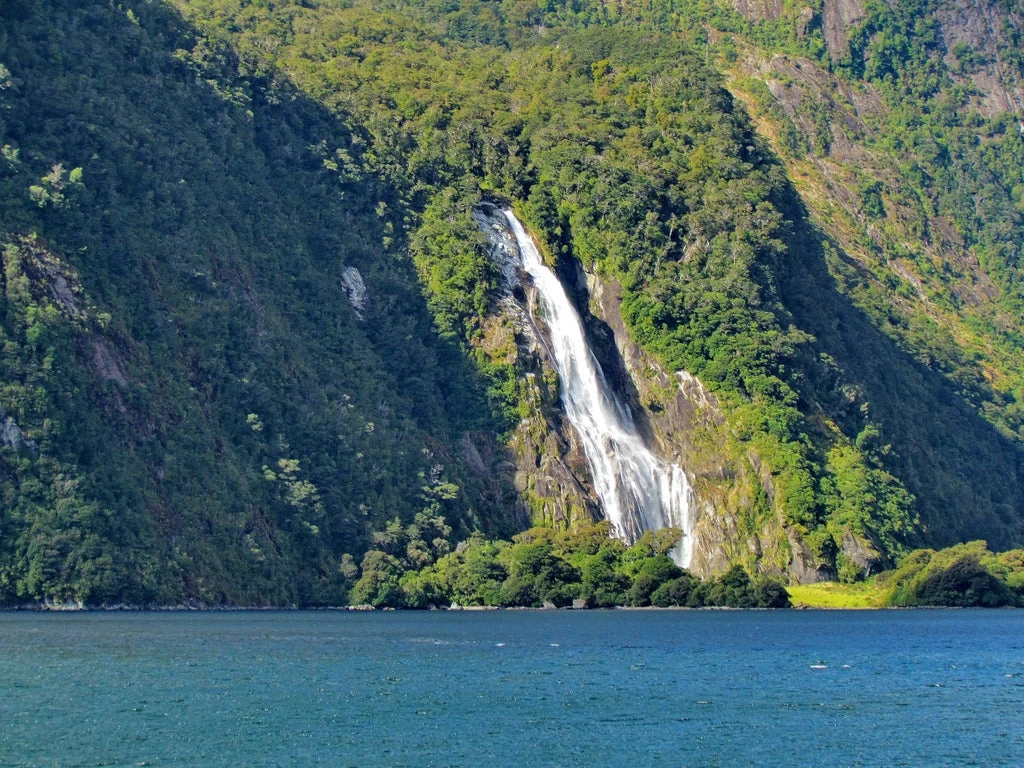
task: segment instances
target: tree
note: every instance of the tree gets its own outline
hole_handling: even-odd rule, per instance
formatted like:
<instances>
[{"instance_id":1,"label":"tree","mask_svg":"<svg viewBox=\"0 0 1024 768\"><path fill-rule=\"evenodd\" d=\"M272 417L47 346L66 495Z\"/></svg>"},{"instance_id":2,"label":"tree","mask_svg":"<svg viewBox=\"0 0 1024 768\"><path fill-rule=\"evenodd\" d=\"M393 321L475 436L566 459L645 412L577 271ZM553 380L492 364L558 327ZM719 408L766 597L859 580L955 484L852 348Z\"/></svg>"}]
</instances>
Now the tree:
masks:
<instances>
[{"instance_id":1,"label":"tree","mask_svg":"<svg viewBox=\"0 0 1024 768\"><path fill-rule=\"evenodd\" d=\"M909 604L914 605L972 607L993 607L1015 605L1017 600L1011 590L984 567L974 555L966 555L939 569L934 570L916 588Z\"/></svg>"},{"instance_id":2,"label":"tree","mask_svg":"<svg viewBox=\"0 0 1024 768\"><path fill-rule=\"evenodd\" d=\"M572 601L574 590L571 585L575 585L580 579L579 571L555 552L550 540L516 543L507 551L506 560L509 571L509 577L503 590L503 603L511 605L538 605L544 602L551 602L558 606L566 605Z\"/></svg>"},{"instance_id":3,"label":"tree","mask_svg":"<svg viewBox=\"0 0 1024 768\"><path fill-rule=\"evenodd\" d=\"M362 574L352 589L350 602L355 605L371 605L375 607L402 607L404 603L404 594L400 585L401 565L396 558L380 550L370 550L364 555L361 566Z\"/></svg>"},{"instance_id":4,"label":"tree","mask_svg":"<svg viewBox=\"0 0 1024 768\"><path fill-rule=\"evenodd\" d=\"M580 597L591 607L612 607L625 604L627 592L630 587L630 579L618 570L619 558L623 549L616 550L608 545L601 548L594 554L583 559L581 569L581 580Z\"/></svg>"},{"instance_id":5,"label":"tree","mask_svg":"<svg viewBox=\"0 0 1024 768\"><path fill-rule=\"evenodd\" d=\"M501 605L500 592L503 583L508 576L508 571L499 558L504 546L488 541L480 533L474 533L468 540L459 545L455 553L444 558L438 565L438 569L446 574L446 579L453 601L463 605Z\"/></svg>"},{"instance_id":6,"label":"tree","mask_svg":"<svg viewBox=\"0 0 1024 768\"><path fill-rule=\"evenodd\" d=\"M643 562L628 592L628 600L630 605L639 606L650 606L653 594L660 586L669 581L679 578L683 572L666 554L657 554Z\"/></svg>"},{"instance_id":7,"label":"tree","mask_svg":"<svg viewBox=\"0 0 1024 768\"><path fill-rule=\"evenodd\" d=\"M651 595L651 604L658 607L684 606L693 607L699 607L701 603L700 596L700 581L685 569L680 576L662 583Z\"/></svg>"},{"instance_id":8,"label":"tree","mask_svg":"<svg viewBox=\"0 0 1024 768\"><path fill-rule=\"evenodd\" d=\"M755 588L748 574L741 565L735 564L726 573L717 578L710 581L707 587L704 599L706 605L740 608L748 608L757 607L758 601Z\"/></svg>"}]
</instances>

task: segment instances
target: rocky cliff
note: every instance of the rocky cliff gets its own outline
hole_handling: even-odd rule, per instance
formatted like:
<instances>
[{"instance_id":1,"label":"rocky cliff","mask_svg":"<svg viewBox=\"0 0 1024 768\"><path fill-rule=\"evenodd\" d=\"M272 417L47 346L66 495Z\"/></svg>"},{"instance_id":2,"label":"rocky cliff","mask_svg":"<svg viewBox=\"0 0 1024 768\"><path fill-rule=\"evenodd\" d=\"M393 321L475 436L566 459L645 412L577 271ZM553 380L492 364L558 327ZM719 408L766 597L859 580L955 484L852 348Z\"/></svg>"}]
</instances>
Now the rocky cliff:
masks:
<instances>
[{"instance_id":1,"label":"rocky cliff","mask_svg":"<svg viewBox=\"0 0 1024 768\"><path fill-rule=\"evenodd\" d=\"M502 276L494 313L489 316L484 335L484 351L515 365L524 380L523 417L515 427L508 442L508 448L514 460L514 485L519 494L518 504L525 518L538 525L571 525L576 521L601 519L587 463L579 438L560 407L558 379L546 337L547 332L538 315L536 291L524 277L519 266L517 247L510 231L497 207L487 206L474 210L474 217L488 237L491 254Z\"/></svg>"},{"instance_id":2,"label":"rocky cliff","mask_svg":"<svg viewBox=\"0 0 1024 768\"><path fill-rule=\"evenodd\" d=\"M785 530L781 514L775 506L773 481L754 450L740 448L733 438L718 400L694 375L682 370L671 373L632 339L621 314L620 287L570 261L562 269L562 277L579 310L604 373L623 400L627 402L648 443L665 460L683 467L697 498L694 535L696 540L691 570L704 575L721 573L738 560L771 576L790 577L803 583L835 575L795 534ZM526 411L509 444L516 468L516 487L534 524L572 525L578 521L601 519L587 461L574 429L560 408L557 378L535 289L519 268L515 242L499 211L486 204L473 214L491 242L491 253L503 277L503 287L490 321L514 346L507 347L529 384Z\"/></svg>"}]
</instances>

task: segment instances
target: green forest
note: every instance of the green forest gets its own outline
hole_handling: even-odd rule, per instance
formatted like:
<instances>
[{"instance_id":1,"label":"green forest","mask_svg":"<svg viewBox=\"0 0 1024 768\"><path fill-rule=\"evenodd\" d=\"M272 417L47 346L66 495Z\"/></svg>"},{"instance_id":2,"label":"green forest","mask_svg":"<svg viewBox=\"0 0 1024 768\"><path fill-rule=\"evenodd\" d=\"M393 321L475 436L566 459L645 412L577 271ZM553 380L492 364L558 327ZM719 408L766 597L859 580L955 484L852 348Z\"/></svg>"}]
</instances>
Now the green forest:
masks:
<instances>
[{"instance_id":1,"label":"green forest","mask_svg":"<svg viewBox=\"0 0 1024 768\"><path fill-rule=\"evenodd\" d=\"M1010 2L984 3L997 25L987 43L966 43L941 0L865 1L860 19L837 41L824 2L780 3L772 18L745 17L725 0L602 3L512 0L127 0L111 2L4 0L0 5L0 342L0 605L55 603L158 605L569 605L784 605L787 567L736 541L737 556L702 578L676 569L657 535L623 545L600 522L576 518L545 529L515 483L510 435L536 409L519 360L493 331L500 277L472 211L487 200L513 206L567 282L581 267L618 290L628 335L667 371L689 371L711 391L723 410L722 472L759 479L740 490L735 530L752 534L773 520L835 578L855 582L895 568L893 604L941 603L970 581L1001 605L1019 600L1020 558L1010 551L1024 546L1024 107L1024 17ZM982 538L997 555L955 549Z\"/></svg>"},{"instance_id":2,"label":"green forest","mask_svg":"<svg viewBox=\"0 0 1024 768\"><path fill-rule=\"evenodd\" d=\"M512 541L489 540L477 532L452 551L442 534L428 543L431 534L448 532L443 519L420 515L406 528L396 519L374 538L374 548L366 553L348 599L357 608L501 607L510 608L570 607L604 608L623 607L680 607L789 608L789 597L783 585L769 579L752 580L739 563L725 573L702 581L675 564L667 554L678 541L681 531L671 528L646 532L631 547L610 536L610 525L605 521L571 531L556 531L550 527L533 528L515 535Z\"/></svg>"}]
</instances>

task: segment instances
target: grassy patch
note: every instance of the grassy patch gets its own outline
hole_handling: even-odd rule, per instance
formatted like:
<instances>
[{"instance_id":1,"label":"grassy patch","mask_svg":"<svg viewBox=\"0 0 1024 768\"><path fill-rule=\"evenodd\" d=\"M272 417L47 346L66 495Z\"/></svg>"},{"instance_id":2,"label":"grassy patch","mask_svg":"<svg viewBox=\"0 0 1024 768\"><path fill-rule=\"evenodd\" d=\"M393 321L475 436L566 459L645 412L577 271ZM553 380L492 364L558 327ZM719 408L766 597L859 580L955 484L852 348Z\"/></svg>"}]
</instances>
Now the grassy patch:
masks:
<instances>
[{"instance_id":1,"label":"grassy patch","mask_svg":"<svg viewBox=\"0 0 1024 768\"><path fill-rule=\"evenodd\" d=\"M888 604L887 598L888 590L872 581L854 584L848 584L836 582L827 582L805 585L794 585L787 588L794 607L825 608L870 608L883 607Z\"/></svg>"}]
</instances>

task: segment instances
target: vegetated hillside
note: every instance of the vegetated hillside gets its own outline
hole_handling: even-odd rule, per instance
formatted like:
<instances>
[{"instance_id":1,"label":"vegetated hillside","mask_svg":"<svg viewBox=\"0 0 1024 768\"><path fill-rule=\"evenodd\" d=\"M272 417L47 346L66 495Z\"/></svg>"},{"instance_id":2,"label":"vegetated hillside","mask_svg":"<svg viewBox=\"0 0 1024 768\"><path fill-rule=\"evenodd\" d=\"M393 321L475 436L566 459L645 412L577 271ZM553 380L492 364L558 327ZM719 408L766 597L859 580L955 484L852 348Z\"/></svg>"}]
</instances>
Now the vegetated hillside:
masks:
<instances>
[{"instance_id":1,"label":"vegetated hillside","mask_svg":"<svg viewBox=\"0 0 1024 768\"><path fill-rule=\"evenodd\" d=\"M1020 474L1024 418L1024 338L1021 321L1020 243L1024 219L1024 110L1024 70L1019 47L1024 21L1018 5L998 2L969 4L936 0L890 4L825 2L822 30L809 25L802 35L760 47L749 44L756 36L722 35L722 61L729 69L731 88L747 105L783 160L815 223L828 235L828 264L840 290L941 388L919 414L920 390L897 386L888 367L863 359L877 392L868 396L873 412L893 437L893 470L917 496L923 520L938 543L967 539L985 515L994 514L1006 521L1019 518L1023 508L1018 482L1004 483L1002 473ZM963 470L979 452L996 457L996 472L984 460L973 483ZM971 410L994 427L991 438L976 445ZM827 22L838 14L849 17L841 35ZM999 548L1020 540L997 538ZM812 333L827 336L819 322Z\"/></svg>"},{"instance_id":2,"label":"vegetated hillside","mask_svg":"<svg viewBox=\"0 0 1024 768\"><path fill-rule=\"evenodd\" d=\"M763 562L759 536L774 527L822 573L852 578L893 562L910 547L986 537L996 549L1024 542L1024 473L1019 263L1022 151L1011 116L971 93L957 62L995 55L951 48L933 22L950 4L765 5L751 21L727 3L497 3L241 2L237 0L132 0L116 4L5 2L0 37L0 233L4 239L0 600L330 602L342 599L365 549L378 566L393 535L415 522L409 557L426 565L472 527L499 535L522 525L495 433L508 434L532 409L519 364L489 320L497 277L470 209L487 195L512 200L567 277L578 262L618 287L628 332L669 370L688 370L712 389L727 416L720 451L722 482L736 483L735 558L777 574L791 563ZM1004 73L1019 19L1008 12L995 49ZM853 25L840 41L835 13Z\"/></svg>"},{"instance_id":3,"label":"vegetated hillside","mask_svg":"<svg viewBox=\"0 0 1024 768\"><path fill-rule=\"evenodd\" d=\"M286 72L305 92L367 126L379 171L393 179L412 215L418 264L439 328L461 342L491 380L512 421L522 400L510 371L491 353L480 292L492 278L467 211L482 192L509 197L545 242L553 260L577 261L622 286L622 308L631 334L667 367L696 373L724 403L731 427L726 453L735 467L752 466L765 490L746 487L743 529L755 536L774 517L848 578L885 564L916 543L947 544L981 534L1001 548L1021 541L1024 509L1018 260L1021 149L1013 116L992 111L992 99L969 92L955 55L971 53L942 30L958 12L950 3L759 5L642 3L457 4L284 3L265 5L183 0L179 3L205 31L230 42L252 69ZM1019 71L1017 15L995 3L985 10L1000 36L971 67L991 56L1006 83ZM721 85L741 95L763 133L760 137ZM788 65L776 83L762 68ZM803 94L786 102L784 90L792 86ZM725 82L712 69L729 68Z\"/></svg>"},{"instance_id":4,"label":"vegetated hillside","mask_svg":"<svg viewBox=\"0 0 1024 768\"><path fill-rule=\"evenodd\" d=\"M167 5L46 2L4 2L0 27L0 237L2 241L0 406L0 604L43 599L177 603L186 600L247 604L338 603L345 598L346 553L362 554L373 530L395 517L444 514L458 532L483 527L511 532L514 507L498 476L488 477L473 438L487 456L490 415L476 376L450 344L436 337L388 204L388 185L362 169L363 140L286 83L239 77L232 52L203 44ZM462 456L473 456L477 469L466 472ZM325 168L324 157L342 157L345 162Z\"/></svg>"}]
</instances>

